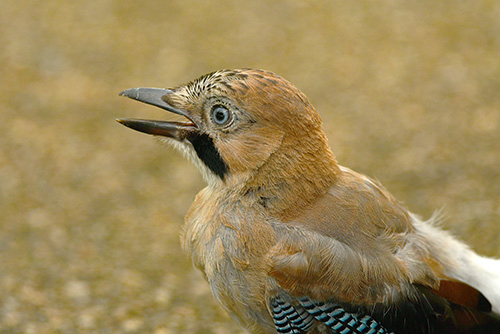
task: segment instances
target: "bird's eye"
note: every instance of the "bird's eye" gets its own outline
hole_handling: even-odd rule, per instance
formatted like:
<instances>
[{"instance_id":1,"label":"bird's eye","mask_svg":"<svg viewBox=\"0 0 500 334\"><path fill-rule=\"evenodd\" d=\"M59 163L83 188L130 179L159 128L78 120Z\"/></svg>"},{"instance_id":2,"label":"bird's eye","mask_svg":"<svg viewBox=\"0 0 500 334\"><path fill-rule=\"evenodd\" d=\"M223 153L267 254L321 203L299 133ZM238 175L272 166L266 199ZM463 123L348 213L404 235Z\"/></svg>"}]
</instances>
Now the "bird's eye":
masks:
<instances>
[{"instance_id":1,"label":"bird's eye","mask_svg":"<svg viewBox=\"0 0 500 334\"><path fill-rule=\"evenodd\" d=\"M212 108L211 113L211 117L214 122L218 125L223 125L227 124L230 120L230 116L231 116L229 111L226 107L219 105L217 105Z\"/></svg>"}]
</instances>

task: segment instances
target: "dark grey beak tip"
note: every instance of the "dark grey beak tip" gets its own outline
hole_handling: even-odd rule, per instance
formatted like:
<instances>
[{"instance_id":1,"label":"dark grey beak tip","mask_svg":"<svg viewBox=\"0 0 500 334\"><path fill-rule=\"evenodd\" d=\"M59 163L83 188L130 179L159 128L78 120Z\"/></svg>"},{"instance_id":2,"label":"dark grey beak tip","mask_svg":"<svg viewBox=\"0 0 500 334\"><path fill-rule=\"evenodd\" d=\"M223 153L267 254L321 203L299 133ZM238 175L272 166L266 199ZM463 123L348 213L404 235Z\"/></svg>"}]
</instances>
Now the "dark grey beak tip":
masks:
<instances>
[{"instance_id":1,"label":"dark grey beak tip","mask_svg":"<svg viewBox=\"0 0 500 334\"><path fill-rule=\"evenodd\" d=\"M138 123L137 120L133 119L125 118L117 118L116 121L121 124L129 128L131 128L137 130L137 124L135 123Z\"/></svg>"},{"instance_id":2,"label":"dark grey beak tip","mask_svg":"<svg viewBox=\"0 0 500 334\"><path fill-rule=\"evenodd\" d=\"M137 99L138 95L139 88L133 88L129 89L126 89L119 93L119 96L123 96L128 97L133 99Z\"/></svg>"},{"instance_id":3,"label":"dark grey beak tip","mask_svg":"<svg viewBox=\"0 0 500 334\"><path fill-rule=\"evenodd\" d=\"M142 132L149 134L155 134L155 130L156 128L160 128L160 127L156 125L163 125L163 123L168 124L167 122L156 121L150 120L137 119L127 118L117 118L116 121L121 124L129 128L133 129L137 131Z\"/></svg>"},{"instance_id":4,"label":"dark grey beak tip","mask_svg":"<svg viewBox=\"0 0 500 334\"><path fill-rule=\"evenodd\" d=\"M165 96L174 93L171 89L156 88L142 87L137 88L133 88L125 90L119 93L120 96L125 96L132 99L148 104L159 107L168 111L181 115L188 117L185 112L170 105L164 100Z\"/></svg>"},{"instance_id":5,"label":"dark grey beak tip","mask_svg":"<svg viewBox=\"0 0 500 334\"><path fill-rule=\"evenodd\" d=\"M127 89L119 93L119 96L124 96L132 99L151 104L160 102L162 97L171 93L173 90L160 88L142 87L135 88Z\"/></svg>"},{"instance_id":6,"label":"dark grey beak tip","mask_svg":"<svg viewBox=\"0 0 500 334\"><path fill-rule=\"evenodd\" d=\"M119 93L120 96L124 96L135 100L156 106L168 110L170 106L163 100L163 97L173 92L172 90L159 88L139 87L140 88L133 88L125 90Z\"/></svg>"}]
</instances>

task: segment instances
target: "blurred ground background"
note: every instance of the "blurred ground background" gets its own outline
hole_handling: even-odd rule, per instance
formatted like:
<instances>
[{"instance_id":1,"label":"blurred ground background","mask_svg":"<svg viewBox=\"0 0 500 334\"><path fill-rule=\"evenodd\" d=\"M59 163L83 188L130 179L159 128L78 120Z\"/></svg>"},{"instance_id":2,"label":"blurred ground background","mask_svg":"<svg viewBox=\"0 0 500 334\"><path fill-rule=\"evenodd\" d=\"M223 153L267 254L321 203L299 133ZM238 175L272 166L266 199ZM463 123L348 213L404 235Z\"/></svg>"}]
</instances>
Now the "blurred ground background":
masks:
<instances>
[{"instance_id":1,"label":"blurred ground background","mask_svg":"<svg viewBox=\"0 0 500 334\"><path fill-rule=\"evenodd\" d=\"M0 20L0 333L240 333L238 328L213 301L207 285L180 250L178 235L185 211L204 184L194 167L170 149L144 135L129 130L114 121L115 117L163 118L164 111L117 97L122 89L140 86L173 87L216 69L239 67L265 68L281 74L302 89L321 113L332 146L340 163L377 178L413 211L427 217L442 206L448 219L442 224L483 254L500 256L500 5L499 1L252 1L244 2L222 1L43 1L20 0L2 2Z\"/></svg>"}]
</instances>

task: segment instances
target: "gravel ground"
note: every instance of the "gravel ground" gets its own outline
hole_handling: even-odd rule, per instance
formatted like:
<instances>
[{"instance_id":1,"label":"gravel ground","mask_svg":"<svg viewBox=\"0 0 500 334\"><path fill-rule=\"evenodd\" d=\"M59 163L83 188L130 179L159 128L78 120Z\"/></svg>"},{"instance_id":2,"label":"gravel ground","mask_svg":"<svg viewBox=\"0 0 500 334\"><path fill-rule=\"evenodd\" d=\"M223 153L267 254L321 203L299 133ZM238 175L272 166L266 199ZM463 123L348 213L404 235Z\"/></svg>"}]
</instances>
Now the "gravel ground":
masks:
<instances>
[{"instance_id":1,"label":"gravel ground","mask_svg":"<svg viewBox=\"0 0 500 334\"><path fill-rule=\"evenodd\" d=\"M123 2L104 0L82 1L17 1L3 2L0 19L0 333L241 333L237 326L212 299L208 286L180 249L178 235L185 211L204 184L196 169L171 149L115 123L114 117L162 118L164 112L117 96L122 89L140 86L172 87L219 68L254 67L269 69L289 79L305 92L323 117L330 142L341 163L378 179L413 211L427 217L443 206L444 226L484 255L500 256L500 5L499 1L424 1L412 2L382 1L272 1L233 2L173 1Z\"/></svg>"}]
</instances>

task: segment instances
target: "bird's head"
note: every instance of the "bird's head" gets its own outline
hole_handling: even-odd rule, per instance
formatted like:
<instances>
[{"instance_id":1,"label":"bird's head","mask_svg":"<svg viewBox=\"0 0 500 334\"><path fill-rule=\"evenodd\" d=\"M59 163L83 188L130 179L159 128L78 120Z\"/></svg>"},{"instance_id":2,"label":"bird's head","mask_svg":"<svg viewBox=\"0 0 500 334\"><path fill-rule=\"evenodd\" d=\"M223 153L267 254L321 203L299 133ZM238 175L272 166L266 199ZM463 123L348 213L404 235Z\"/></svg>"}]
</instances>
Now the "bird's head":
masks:
<instances>
[{"instance_id":1,"label":"bird's head","mask_svg":"<svg viewBox=\"0 0 500 334\"><path fill-rule=\"evenodd\" d=\"M327 144L321 125L321 119L304 94L283 78L268 71L248 69L220 70L203 76L187 84L171 89L145 88L134 88L123 91L121 95L162 108L186 118L187 122L174 122L133 119L118 119L119 122L133 129L149 134L164 137L190 156L211 186L229 186L241 189L240 186L249 189L287 188L287 184L303 180L314 188L319 180L332 173L336 166L335 160ZM325 183L331 183L329 179Z\"/></svg>"}]
</instances>

